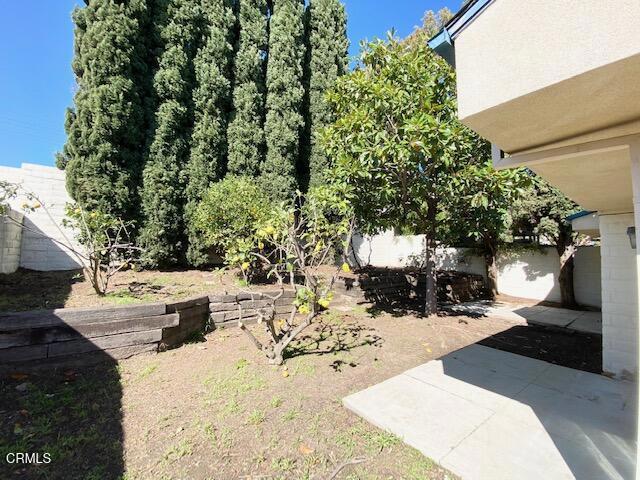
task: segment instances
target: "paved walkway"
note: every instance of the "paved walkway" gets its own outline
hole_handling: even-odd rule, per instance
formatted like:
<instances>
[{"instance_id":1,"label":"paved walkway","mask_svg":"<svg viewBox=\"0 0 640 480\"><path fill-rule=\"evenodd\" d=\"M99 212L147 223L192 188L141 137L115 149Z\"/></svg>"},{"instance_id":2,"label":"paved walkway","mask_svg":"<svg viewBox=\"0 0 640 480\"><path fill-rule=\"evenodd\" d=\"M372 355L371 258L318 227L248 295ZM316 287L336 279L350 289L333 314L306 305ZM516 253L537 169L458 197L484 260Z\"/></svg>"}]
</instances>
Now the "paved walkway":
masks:
<instances>
[{"instance_id":1,"label":"paved walkway","mask_svg":"<svg viewBox=\"0 0 640 480\"><path fill-rule=\"evenodd\" d=\"M537 480L574 479L585 480L630 479L634 477L635 447L635 388L633 384L550 364L545 362L477 345L472 345L420 366L343 399L345 406L379 427L396 434L407 443L466 480Z\"/></svg>"},{"instance_id":2,"label":"paved walkway","mask_svg":"<svg viewBox=\"0 0 640 480\"><path fill-rule=\"evenodd\" d=\"M450 306L449 310L465 315L474 315L493 316L507 319L522 324L530 324L561 328L587 333L602 334L602 317L600 312L572 310L545 306L501 302L481 301L474 301Z\"/></svg>"}]
</instances>

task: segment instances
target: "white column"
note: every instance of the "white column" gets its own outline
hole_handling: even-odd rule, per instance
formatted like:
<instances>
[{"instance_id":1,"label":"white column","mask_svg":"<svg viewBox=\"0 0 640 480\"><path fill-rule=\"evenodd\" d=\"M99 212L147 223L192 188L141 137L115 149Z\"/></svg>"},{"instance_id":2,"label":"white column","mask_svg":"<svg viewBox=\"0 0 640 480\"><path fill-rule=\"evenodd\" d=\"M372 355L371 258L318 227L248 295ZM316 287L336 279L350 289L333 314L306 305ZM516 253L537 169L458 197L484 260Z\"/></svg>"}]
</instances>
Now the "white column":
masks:
<instances>
[{"instance_id":1,"label":"white column","mask_svg":"<svg viewBox=\"0 0 640 480\"><path fill-rule=\"evenodd\" d=\"M636 261L637 283L638 293L640 294L640 201L640 138L636 138L630 145L631 167L631 171L633 191L633 197L636 243ZM636 470L636 480L640 480L640 449L637 448L640 447L640 422L637 421L637 433ZM636 379L639 390L638 397L640 400L640 379ZM636 340L640 346L640 333ZM636 319L640 324L640 318ZM640 408L636 410L640 414ZM640 295L637 297L640 299Z\"/></svg>"}]
</instances>

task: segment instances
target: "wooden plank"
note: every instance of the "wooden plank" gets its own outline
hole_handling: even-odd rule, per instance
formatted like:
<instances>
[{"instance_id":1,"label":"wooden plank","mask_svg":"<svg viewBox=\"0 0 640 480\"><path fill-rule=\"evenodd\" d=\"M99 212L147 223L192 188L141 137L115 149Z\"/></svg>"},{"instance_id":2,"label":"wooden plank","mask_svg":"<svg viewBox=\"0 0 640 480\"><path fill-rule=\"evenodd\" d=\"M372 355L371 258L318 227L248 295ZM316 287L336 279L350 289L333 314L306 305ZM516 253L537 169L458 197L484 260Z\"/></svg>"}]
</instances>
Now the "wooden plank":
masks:
<instances>
[{"instance_id":1,"label":"wooden plank","mask_svg":"<svg viewBox=\"0 0 640 480\"><path fill-rule=\"evenodd\" d=\"M208 295L202 295L193 297L183 300L166 304L166 313L173 313L187 309L196 306L207 304L209 303L209 299Z\"/></svg>"},{"instance_id":2,"label":"wooden plank","mask_svg":"<svg viewBox=\"0 0 640 480\"><path fill-rule=\"evenodd\" d=\"M48 345L36 345L34 346L24 346L4 349L0 351L0 363L7 363L27 361L47 358Z\"/></svg>"},{"instance_id":3,"label":"wooden plank","mask_svg":"<svg viewBox=\"0 0 640 480\"><path fill-rule=\"evenodd\" d=\"M180 315L176 313L149 317L136 319L128 319L109 322L96 323L77 326L73 329L86 338L93 338L124 333L159 329L178 325L180 321Z\"/></svg>"},{"instance_id":4,"label":"wooden plank","mask_svg":"<svg viewBox=\"0 0 640 480\"><path fill-rule=\"evenodd\" d=\"M31 328L38 328L52 326L74 325L90 323L95 323L102 320L116 320L163 315L167 309L164 303L154 303L152 304L138 304L114 307L103 307L45 310L0 314L0 332L6 332Z\"/></svg>"},{"instance_id":5,"label":"wooden plank","mask_svg":"<svg viewBox=\"0 0 640 480\"><path fill-rule=\"evenodd\" d=\"M52 327L24 330L8 333L0 334L0 349L29 345L35 345L97 337L137 331L150 330L178 325L179 319L179 314L164 315L134 319L117 320L108 322L99 322L88 324L82 324L74 326Z\"/></svg>"},{"instance_id":6,"label":"wooden plank","mask_svg":"<svg viewBox=\"0 0 640 480\"><path fill-rule=\"evenodd\" d=\"M211 312L217 312L230 311L237 310L240 304L236 303L220 303L218 304L212 303L208 305Z\"/></svg>"},{"instance_id":7,"label":"wooden plank","mask_svg":"<svg viewBox=\"0 0 640 480\"><path fill-rule=\"evenodd\" d=\"M112 335L101 337L63 342L53 343L49 345L48 357L54 357L87 352L97 350L103 350L127 346L131 345L146 344L160 341L162 337L162 328L155 330L151 330Z\"/></svg>"},{"instance_id":8,"label":"wooden plank","mask_svg":"<svg viewBox=\"0 0 640 480\"><path fill-rule=\"evenodd\" d=\"M236 295L234 294L210 294L209 297L209 303L224 303L235 302L236 300Z\"/></svg>"}]
</instances>

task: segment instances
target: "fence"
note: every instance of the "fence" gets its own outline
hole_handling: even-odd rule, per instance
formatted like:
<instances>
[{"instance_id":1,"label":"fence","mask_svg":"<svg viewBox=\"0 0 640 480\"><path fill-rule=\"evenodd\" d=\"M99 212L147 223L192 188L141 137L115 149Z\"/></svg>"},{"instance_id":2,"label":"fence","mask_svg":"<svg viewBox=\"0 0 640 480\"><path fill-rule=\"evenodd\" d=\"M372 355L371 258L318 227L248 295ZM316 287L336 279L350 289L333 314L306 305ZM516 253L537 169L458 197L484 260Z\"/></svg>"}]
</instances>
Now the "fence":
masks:
<instances>
[{"instance_id":1,"label":"fence","mask_svg":"<svg viewBox=\"0 0 640 480\"><path fill-rule=\"evenodd\" d=\"M497 263L499 272L498 287L501 293L516 297L560 302L560 291L558 282L559 270L559 259L554 247L543 247L535 250L518 250L499 255ZM358 236L354 238L354 255L360 264L381 267L393 267L416 266L423 263L424 236L396 236L391 232L387 232L371 237ZM574 283L576 298L578 304L601 308L601 291L600 248L596 246L579 247L575 258ZM436 262L438 268L486 276L484 260L470 249L460 248L438 248Z\"/></svg>"},{"instance_id":2,"label":"fence","mask_svg":"<svg viewBox=\"0 0 640 480\"><path fill-rule=\"evenodd\" d=\"M74 233L65 228L60 229L65 211L65 205L71 200L66 191L65 184L65 172L52 167L23 163L21 168L0 166L0 180L21 184L25 190L36 194L46 206L51 218L42 208L24 215L24 228L22 233L19 264L12 264L14 271L17 266L25 268L44 271L59 270L66 270L79 268L79 263L72 253L55 241L65 241L65 236L73 243ZM11 201L11 206L15 212L22 212L21 205L27 201L23 196ZM0 246L6 238L5 235L0 241ZM4 229L0 229L1 236Z\"/></svg>"}]
</instances>

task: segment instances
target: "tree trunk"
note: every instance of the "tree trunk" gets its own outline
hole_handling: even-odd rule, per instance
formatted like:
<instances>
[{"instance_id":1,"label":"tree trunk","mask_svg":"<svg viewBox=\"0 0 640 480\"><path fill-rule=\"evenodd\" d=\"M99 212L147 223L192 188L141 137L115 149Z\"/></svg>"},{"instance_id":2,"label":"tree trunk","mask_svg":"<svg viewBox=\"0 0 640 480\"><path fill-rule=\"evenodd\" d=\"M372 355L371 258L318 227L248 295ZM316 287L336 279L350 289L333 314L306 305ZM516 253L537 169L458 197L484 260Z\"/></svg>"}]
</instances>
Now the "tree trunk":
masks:
<instances>
[{"instance_id":1,"label":"tree trunk","mask_svg":"<svg viewBox=\"0 0 640 480\"><path fill-rule=\"evenodd\" d=\"M490 296L490 300L495 300L498 294L498 271L496 259L495 251L487 251L485 254L485 264L486 270L488 291Z\"/></svg>"},{"instance_id":2,"label":"tree trunk","mask_svg":"<svg viewBox=\"0 0 640 480\"><path fill-rule=\"evenodd\" d=\"M566 245L561 253L559 251L560 263L560 272L558 277L561 297L561 305L565 308L575 308L577 305L575 297L573 276L574 268L575 245L571 244L570 245Z\"/></svg>"},{"instance_id":3,"label":"tree trunk","mask_svg":"<svg viewBox=\"0 0 640 480\"><path fill-rule=\"evenodd\" d=\"M436 248L435 232L436 234L436 208L437 204L434 200L430 200L428 204L427 223L427 231L425 241L425 265L426 287L425 308L423 313L428 316L437 314L437 277L435 261Z\"/></svg>"}]
</instances>

